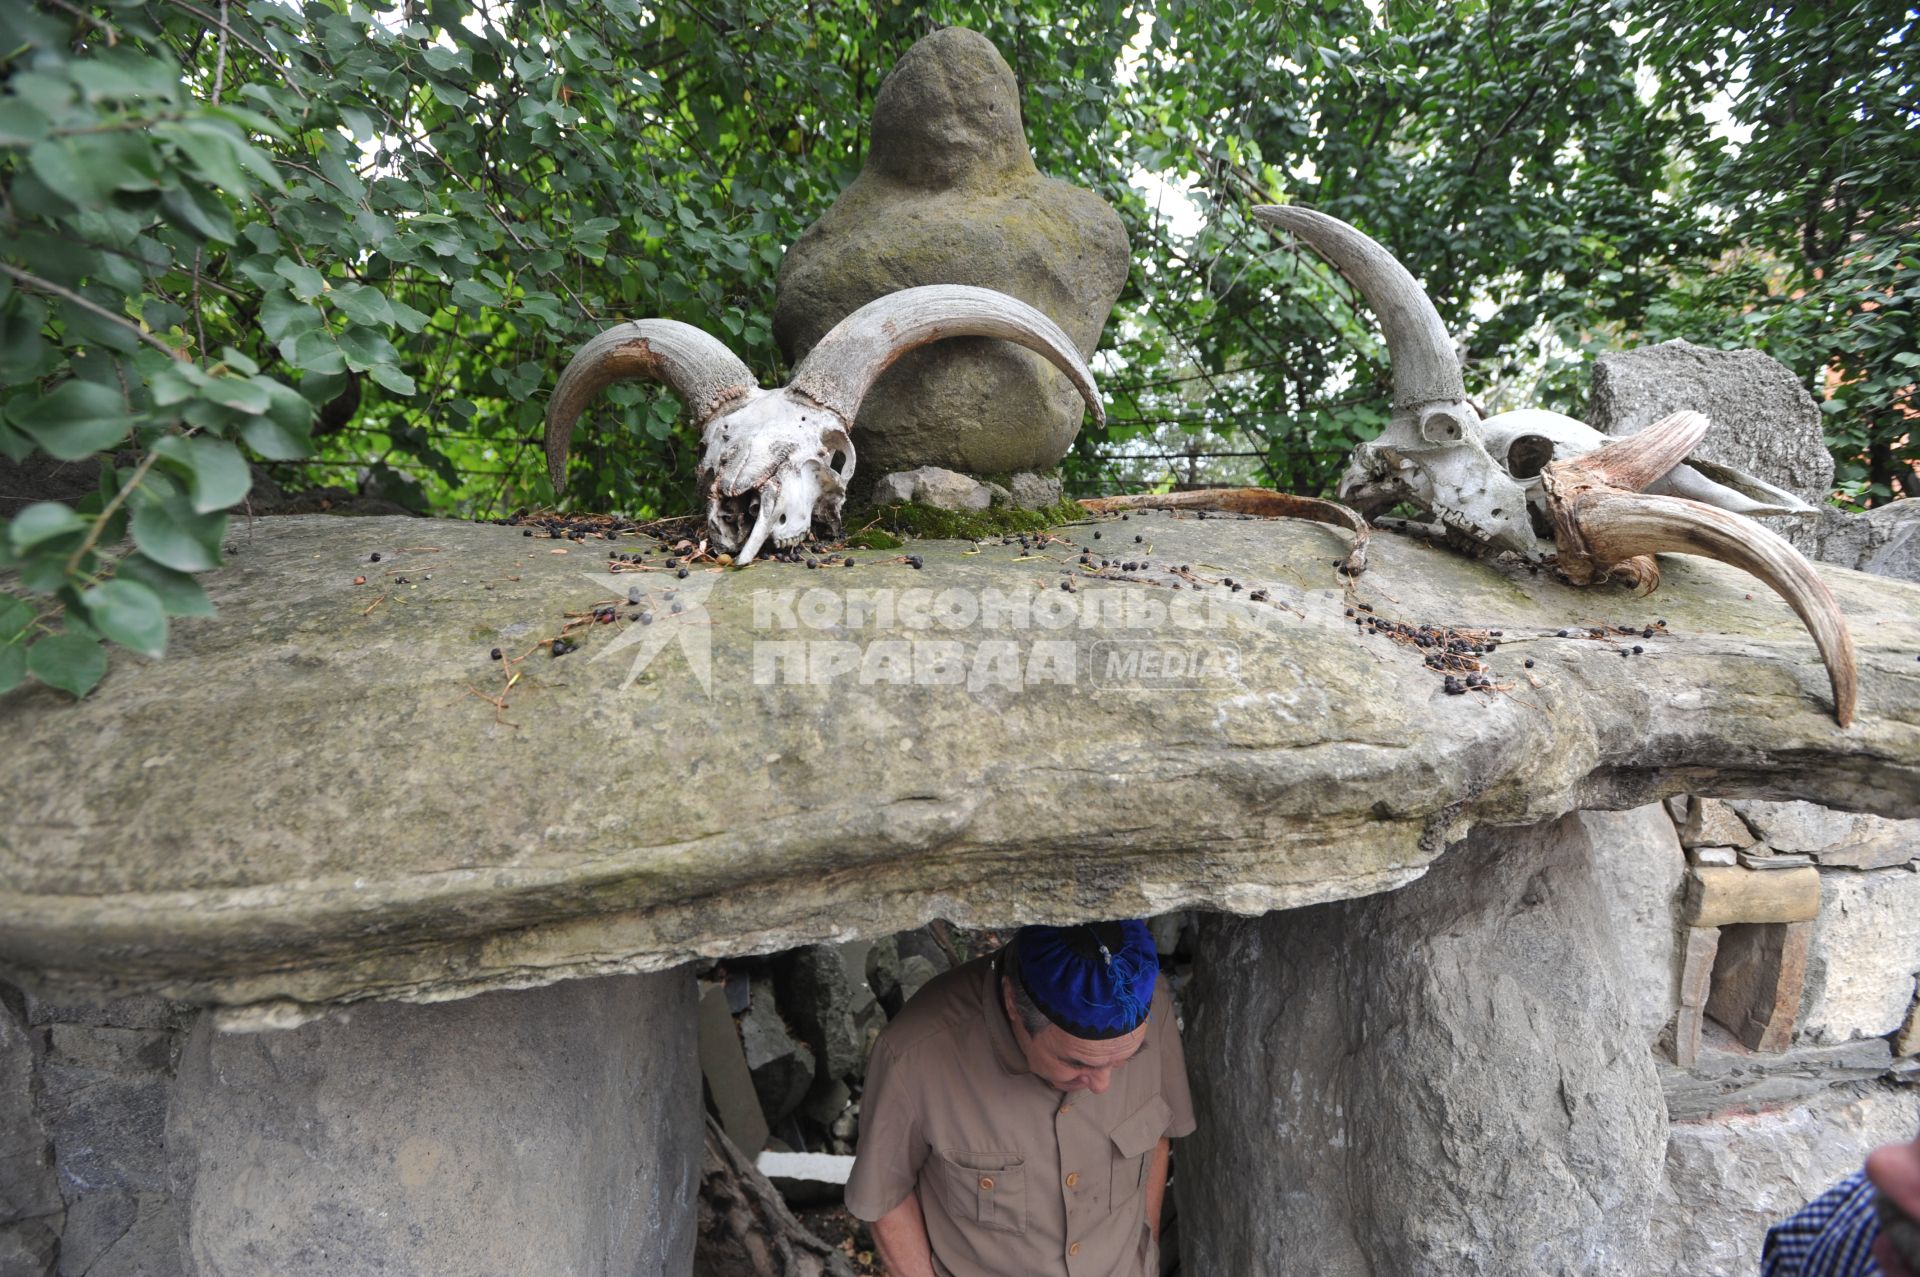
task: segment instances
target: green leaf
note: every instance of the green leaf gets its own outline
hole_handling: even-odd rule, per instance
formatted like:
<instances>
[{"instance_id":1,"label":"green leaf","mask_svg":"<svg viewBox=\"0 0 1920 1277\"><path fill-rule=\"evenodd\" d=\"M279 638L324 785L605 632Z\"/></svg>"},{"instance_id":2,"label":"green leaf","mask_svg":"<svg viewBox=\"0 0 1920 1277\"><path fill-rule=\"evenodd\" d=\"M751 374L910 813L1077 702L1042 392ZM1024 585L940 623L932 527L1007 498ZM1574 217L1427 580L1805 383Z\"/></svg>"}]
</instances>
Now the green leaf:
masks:
<instances>
[{"instance_id":1,"label":"green leaf","mask_svg":"<svg viewBox=\"0 0 1920 1277\"><path fill-rule=\"evenodd\" d=\"M310 455L311 443L305 434L292 431L273 416L252 418L242 423L239 429L242 439L255 453L268 460L300 460Z\"/></svg>"},{"instance_id":2,"label":"green leaf","mask_svg":"<svg viewBox=\"0 0 1920 1277\"><path fill-rule=\"evenodd\" d=\"M398 353L390 341L378 332L367 328L351 327L340 333L338 340L340 348L344 351L350 368L356 372L365 371L379 364L392 364L398 361Z\"/></svg>"},{"instance_id":3,"label":"green leaf","mask_svg":"<svg viewBox=\"0 0 1920 1277\"><path fill-rule=\"evenodd\" d=\"M326 291L326 283L319 271L283 256L274 265L275 273L289 282L296 297L303 301L309 301Z\"/></svg>"},{"instance_id":4,"label":"green leaf","mask_svg":"<svg viewBox=\"0 0 1920 1277\"><path fill-rule=\"evenodd\" d=\"M41 682L81 699L98 684L107 671L107 658L104 648L97 640L70 633L45 636L29 646L26 655L27 670Z\"/></svg>"},{"instance_id":5,"label":"green leaf","mask_svg":"<svg viewBox=\"0 0 1920 1277\"><path fill-rule=\"evenodd\" d=\"M288 338L323 327L326 319L317 308L295 298L285 291L276 288L265 293L261 305L259 323L268 340L277 344Z\"/></svg>"},{"instance_id":6,"label":"green leaf","mask_svg":"<svg viewBox=\"0 0 1920 1277\"><path fill-rule=\"evenodd\" d=\"M9 403L7 415L12 424L31 436L50 455L61 461L77 461L121 442L127 435L133 419L119 393L101 385L76 379L67 381L37 400Z\"/></svg>"},{"instance_id":7,"label":"green leaf","mask_svg":"<svg viewBox=\"0 0 1920 1277\"><path fill-rule=\"evenodd\" d=\"M143 554L164 566L185 572L206 571L219 565L219 553L228 523L226 513L199 513L183 494L141 500L132 517L131 528L134 543Z\"/></svg>"},{"instance_id":8,"label":"green leaf","mask_svg":"<svg viewBox=\"0 0 1920 1277\"><path fill-rule=\"evenodd\" d=\"M19 644L0 645L0 695L17 687L24 681L27 671L27 659L25 646Z\"/></svg>"},{"instance_id":9,"label":"green leaf","mask_svg":"<svg viewBox=\"0 0 1920 1277\"><path fill-rule=\"evenodd\" d=\"M367 369L368 375L381 386L397 394L409 396L415 394L417 388L413 378L392 364L374 364Z\"/></svg>"},{"instance_id":10,"label":"green leaf","mask_svg":"<svg viewBox=\"0 0 1920 1277\"><path fill-rule=\"evenodd\" d=\"M52 126L52 122L46 114L30 103L15 97L0 101L0 146L24 147L33 145L45 136Z\"/></svg>"},{"instance_id":11,"label":"green leaf","mask_svg":"<svg viewBox=\"0 0 1920 1277\"><path fill-rule=\"evenodd\" d=\"M156 658L164 653L167 637L167 618L160 599L152 590L137 582L115 578L88 590L80 598L92 625L105 637L143 655Z\"/></svg>"},{"instance_id":12,"label":"green leaf","mask_svg":"<svg viewBox=\"0 0 1920 1277\"><path fill-rule=\"evenodd\" d=\"M162 566L141 555L135 554L122 559L116 568L116 579L134 580L145 586L159 598L167 614L171 616L209 616L214 614L214 609L201 586L191 575Z\"/></svg>"},{"instance_id":13,"label":"green leaf","mask_svg":"<svg viewBox=\"0 0 1920 1277\"><path fill-rule=\"evenodd\" d=\"M481 309L497 307L503 304L503 298L499 292L485 284L475 280L464 280L454 285L449 298L455 306L465 309Z\"/></svg>"},{"instance_id":14,"label":"green leaf","mask_svg":"<svg viewBox=\"0 0 1920 1277\"><path fill-rule=\"evenodd\" d=\"M329 299L353 321L371 325L389 325L395 322L394 313L385 296L375 289L356 284L334 290Z\"/></svg>"},{"instance_id":15,"label":"green leaf","mask_svg":"<svg viewBox=\"0 0 1920 1277\"><path fill-rule=\"evenodd\" d=\"M231 508L245 497L251 486L251 472L245 459L234 445L224 440L202 436L185 436L169 434L156 441L152 450L187 478L191 503L195 511L202 514Z\"/></svg>"},{"instance_id":16,"label":"green leaf","mask_svg":"<svg viewBox=\"0 0 1920 1277\"><path fill-rule=\"evenodd\" d=\"M33 621L35 614L33 607L24 601L11 595L0 594L0 644L11 644L25 633Z\"/></svg>"},{"instance_id":17,"label":"green leaf","mask_svg":"<svg viewBox=\"0 0 1920 1277\"><path fill-rule=\"evenodd\" d=\"M205 238L218 243L234 243L237 236L230 209L218 195L195 181L182 177L179 186L162 192L162 206Z\"/></svg>"},{"instance_id":18,"label":"green leaf","mask_svg":"<svg viewBox=\"0 0 1920 1277\"><path fill-rule=\"evenodd\" d=\"M407 332L416 333L422 330L430 317L424 313L396 300L389 299L388 303L393 322Z\"/></svg>"},{"instance_id":19,"label":"green leaf","mask_svg":"<svg viewBox=\"0 0 1920 1277\"><path fill-rule=\"evenodd\" d=\"M181 150L199 176L208 186L225 191L242 200L251 197L252 185L241 165L235 148L239 141L221 129L184 123L158 125L155 133L168 139Z\"/></svg>"},{"instance_id":20,"label":"green leaf","mask_svg":"<svg viewBox=\"0 0 1920 1277\"><path fill-rule=\"evenodd\" d=\"M8 543L16 554L22 554L55 539L86 531L89 525L83 518L66 506L56 502L40 502L27 506L11 519L7 527Z\"/></svg>"},{"instance_id":21,"label":"green leaf","mask_svg":"<svg viewBox=\"0 0 1920 1277\"><path fill-rule=\"evenodd\" d=\"M120 132L49 138L34 145L28 153L28 167L51 191L84 208L101 204L117 191L154 190L161 170L152 140L137 134Z\"/></svg>"},{"instance_id":22,"label":"green leaf","mask_svg":"<svg viewBox=\"0 0 1920 1277\"><path fill-rule=\"evenodd\" d=\"M279 348L284 357L295 366L306 372L327 375L343 372L346 368L346 360L332 332L322 329L300 333L289 342L280 343Z\"/></svg>"}]
</instances>

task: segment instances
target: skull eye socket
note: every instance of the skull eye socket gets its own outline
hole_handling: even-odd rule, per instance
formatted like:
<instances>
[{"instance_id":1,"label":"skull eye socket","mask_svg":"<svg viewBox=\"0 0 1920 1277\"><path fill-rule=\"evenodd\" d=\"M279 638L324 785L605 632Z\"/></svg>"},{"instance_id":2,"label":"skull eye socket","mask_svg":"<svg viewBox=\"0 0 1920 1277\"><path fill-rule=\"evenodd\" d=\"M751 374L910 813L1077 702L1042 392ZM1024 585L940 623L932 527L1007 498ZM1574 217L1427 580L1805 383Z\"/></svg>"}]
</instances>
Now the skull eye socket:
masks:
<instances>
[{"instance_id":1,"label":"skull eye socket","mask_svg":"<svg viewBox=\"0 0 1920 1277\"><path fill-rule=\"evenodd\" d=\"M1532 434L1517 437L1509 448L1506 460L1507 470L1515 479L1530 479L1538 476L1553 458L1554 443L1545 435Z\"/></svg>"},{"instance_id":2,"label":"skull eye socket","mask_svg":"<svg viewBox=\"0 0 1920 1277\"><path fill-rule=\"evenodd\" d=\"M829 463L830 469L836 474L844 476L848 457L846 452L837 449L832 453Z\"/></svg>"}]
</instances>

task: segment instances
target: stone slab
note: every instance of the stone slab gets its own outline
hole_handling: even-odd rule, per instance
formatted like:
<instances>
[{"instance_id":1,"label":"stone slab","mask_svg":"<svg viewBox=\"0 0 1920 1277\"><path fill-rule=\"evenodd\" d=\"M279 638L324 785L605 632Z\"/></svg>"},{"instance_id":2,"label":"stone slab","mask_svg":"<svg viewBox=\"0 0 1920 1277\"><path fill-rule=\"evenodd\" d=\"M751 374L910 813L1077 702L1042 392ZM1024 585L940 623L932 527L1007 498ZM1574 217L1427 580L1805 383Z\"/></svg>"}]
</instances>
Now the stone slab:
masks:
<instances>
[{"instance_id":1,"label":"stone slab","mask_svg":"<svg viewBox=\"0 0 1920 1277\"><path fill-rule=\"evenodd\" d=\"M682 971L577 981L426 1006L367 1004L284 1033L220 1034L204 1016L189 1037L169 1112L167 1138L179 1199L188 1202L187 1248L195 1277L336 1277L343 1273L560 1273L608 1277L639 1273L684 1277L691 1272L703 1127L696 1049L694 981Z\"/></svg>"},{"instance_id":2,"label":"stone slab","mask_svg":"<svg viewBox=\"0 0 1920 1277\"><path fill-rule=\"evenodd\" d=\"M1780 923L1809 921L1819 912L1821 894L1819 873L1809 865L1778 871L1761 871L1743 867L1695 866L1689 874L1684 920L1691 926L1702 927L1744 923Z\"/></svg>"},{"instance_id":3,"label":"stone slab","mask_svg":"<svg viewBox=\"0 0 1920 1277\"><path fill-rule=\"evenodd\" d=\"M1579 816L1543 827L1477 831L1418 882L1395 893L1255 919L1203 917L1187 1008L1186 1055L1199 1127L1175 1154L1184 1267L1203 1274L1432 1275L1649 1272L1645 1226L1660 1174L1667 1125L1653 1055L1638 1044L1624 986L1630 960L1611 931L1595 861L1608 854Z\"/></svg>"},{"instance_id":4,"label":"stone slab","mask_svg":"<svg viewBox=\"0 0 1920 1277\"><path fill-rule=\"evenodd\" d=\"M1659 1067L1669 1115L1676 1122L1759 1112L1822 1095L1837 1086L1887 1077L1895 1059L1885 1039L1859 1039L1827 1046L1796 1045L1778 1054L1759 1054L1739 1043L1723 1025L1708 1024L1696 1063L1684 1068L1663 1064Z\"/></svg>"},{"instance_id":5,"label":"stone slab","mask_svg":"<svg viewBox=\"0 0 1920 1277\"><path fill-rule=\"evenodd\" d=\"M1723 847L1746 848L1755 842L1754 835L1734 809L1722 800L1696 797L1691 800L1686 821L1681 831L1682 844L1688 847Z\"/></svg>"},{"instance_id":6,"label":"stone slab","mask_svg":"<svg viewBox=\"0 0 1920 1277\"><path fill-rule=\"evenodd\" d=\"M708 985L701 988L698 1030L699 1054L703 1076L724 1132L747 1157L755 1156L765 1145L770 1131L762 1113L724 986Z\"/></svg>"},{"instance_id":7,"label":"stone slab","mask_svg":"<svg viewBox=\"0 0 1920 1277\"><path fill-rule=\"evenodd\" d=\"M1815 932L1802 1025L1802 1034L1812 1042L1834 1042L1856 1037L1881 1037L1897 1031L1908 1012L1920 966L1920 875L1901 868L1868 872L1829 872L1821 875L1822 904Z\"/></svg>"},{"instance_id":8,"label":"stone slab","mask_svg":"<svg viewBox=\"0 0 1920 1277\"><path fill-rule=\"evenodd\" d=\"M148 993L228 1008L225 1022L294 1023L323 1006L371 998L425 1000L904 931L941 915L968 927L1154 914L1192 907L1254 914L1404 886L1472 825L1530 822L1580 808L1638 806L1677 791L1811 799L1898 817L1920 811L1920 588L1824 568L1861 648L1861 717L1842 732L1811 642L1785 605L1740 572L1675 556L1654 599L1584 589L1386 534L1374 537L1373 568L1351 588L1332 566L1346 538L1316 523L1137 516L1060 528L1070 546L916 542L924 572L882 554L830 572L764 562L745 569L607 576L603 547L523 538L518 529L451 522L294 516L259 521L208 586L220 615L178 621L164 661L116 656L108 679L82 704L39 686L0 696L0 786L12 808L0 832L0 969L46 996ZM1450 698L1413 648L1361 634L1345 610L1362 601L1390 620L1504 629L1490 664L1507 691ZM476 696L506 683L488 649L532 652L566 617L639 584L684 610L596 629L574 656L530 655L502 711ZM1654 655L1623 661L1611 645L1555 635L1601 617L1638 623L1659 616L1671 631ZM1059 584L1082 548L1121 545L1152 563L1136 580ZM959 642L964 681L939 683L941 650L922 649L924 682L894 685L913 642ZM1189 682L1126 659L1143 651L1220 656ZM1008 609L945 629L932 604L959 608L999 599ZM1173 588L1167 565L1246 587ZM355 587L375 549L393 574Z\"/></svg>"}]
</instances>

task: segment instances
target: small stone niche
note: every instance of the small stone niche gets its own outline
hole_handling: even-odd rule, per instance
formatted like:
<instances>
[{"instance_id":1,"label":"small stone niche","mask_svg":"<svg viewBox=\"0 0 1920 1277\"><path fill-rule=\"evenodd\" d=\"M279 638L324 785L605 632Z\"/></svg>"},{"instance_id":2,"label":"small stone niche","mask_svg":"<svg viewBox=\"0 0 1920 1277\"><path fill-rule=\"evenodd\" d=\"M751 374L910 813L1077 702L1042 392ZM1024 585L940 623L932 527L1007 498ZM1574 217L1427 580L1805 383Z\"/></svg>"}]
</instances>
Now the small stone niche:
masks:
<instances>
[{"instance_id":1,"label":"small stone niche","mask_svg":"<svg viewBox=\"0 0 1920 1277\"><path fill-rule=\"evenodd\" d=\"M1674 1062L1689 1068L1698 1062L1703 1019L1710 1017L1727 1028L1740 1043L1756 1052L1781 1053L1791 1046L1804 987L1813 923L1820 901L1819 872L1810 866L1758 869L1741 866L1697 865L1689 872L1685 918L1689 925L1684 946L1680 1005L1674 1036Z\"/></svg>"}]
</instances>

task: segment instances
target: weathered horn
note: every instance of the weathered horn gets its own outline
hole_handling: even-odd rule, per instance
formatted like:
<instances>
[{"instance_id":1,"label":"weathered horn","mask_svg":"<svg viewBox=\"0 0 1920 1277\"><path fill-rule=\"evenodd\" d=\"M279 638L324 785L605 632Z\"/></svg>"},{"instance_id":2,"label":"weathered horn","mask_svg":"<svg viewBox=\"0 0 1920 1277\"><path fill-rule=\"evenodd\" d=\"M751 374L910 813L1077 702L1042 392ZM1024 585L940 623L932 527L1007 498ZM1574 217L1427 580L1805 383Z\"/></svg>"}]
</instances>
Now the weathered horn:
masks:
<instances>
[{"instance_id":1,"label":"weathered horn","mask_svg":"<svg viewBox=\"0 0 1920 1277\"><path fill-rule=\"evenodd\" d=\"M556 495L564 490L569 443L578 417L591 398L608 385L620 380L647 378L664 382L680 397L691 420L700 428L724 406L758 391L758 384L748 367L721 342L704 331L676 320L650 319L625 322L583 343L561 374L550 399L546 415L545 448L550 476Z\"/></svg>"},{"instance_id":2,"label":"weathered horn","mask_svg":"<svg viewBox=\"0 0 1920 1277\"><path fill-rule=\"evenodd\" d=\"M1609 482L1609 474L1633 479L1658 466L1697 424L1676 419L1700 414L1677 414L1641 434L1570 461L1552 463L1541 473L1562 571L1577 584L1586 584L1624 561L1661 552L1696 554L1727 563L1760 578L1792 607L1812 635L1830 676L1836 721L1843 727L1851 725L1857 702L1857 673L1854 649L1844 616L1828 588L1805 558L1786 541L1754 521L1694 501L1625 490Z\"/></svg>"},{"instance_id":3,"label":"weathered horn","mask_svg":"<svg viewBox=\"0 0 1920 1277\"><path fill-rule=\"evenodd\" d=\"M1070 338L1045 314L1014 297L989 289L960 285L928 285L904 289L878 298L848 315L824 336L797 368L789 386L852 423L866 391L893 362L912 349L944 338L973 336L997 338L1017 343L1040 354L1071 379L1099 423L1104 423L1104 411L1090 371Z\"/></svg>"},{"instance_id":4,"label":"weathered horn","mask_svg":"<svg viewBox=\"0 0 1920 1277\"><path fill-rule=\"evenodd\" d=\"M1256 206L1250 212L1258 220L1293 233L1311 245L1359 289L1375 313L1388 346L1396 407L1466 399L1464 382L1451 339L1432 302L1414 277L1383 247L1363 233L1336 218L1298 206Z\"/></svg>"}]
</instances>

